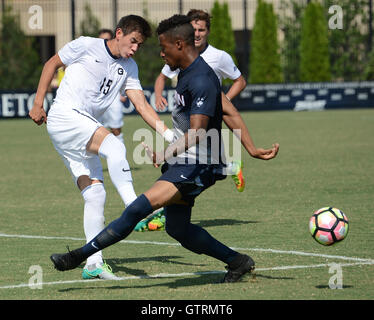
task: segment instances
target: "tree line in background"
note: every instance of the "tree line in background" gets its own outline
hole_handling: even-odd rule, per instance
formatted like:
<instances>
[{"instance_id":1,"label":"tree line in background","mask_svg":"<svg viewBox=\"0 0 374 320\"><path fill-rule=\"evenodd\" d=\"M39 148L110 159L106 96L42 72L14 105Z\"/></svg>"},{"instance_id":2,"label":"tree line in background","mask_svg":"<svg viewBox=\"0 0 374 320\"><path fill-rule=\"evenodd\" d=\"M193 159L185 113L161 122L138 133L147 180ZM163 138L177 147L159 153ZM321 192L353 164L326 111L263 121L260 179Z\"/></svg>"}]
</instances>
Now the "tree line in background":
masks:
<instances>
[{"instance_id":1,"label":"tree line in background","mask_svg":"<svg viewBox=\"0 0 374 320\"><path fill-rule=\"evenodd\" d=\"M369 37L368 26L369 19L366 0L340 0L339 4L343 12L343 30L328 28L328 21L331 16L327 10L336 2L332 0L315 1L280 0L280 9L277 16L272 4L262 0L257 0L254 26L251 33L248 78L249 83L317 82L322 81L349 81L374 80L374 49L370 52L368 44ZM25 36L20 27L19 17L12 13L11 7L7 7L2 16L0 39L0 89L36 89L42 67L33 38ZM211 11L211 27L209 39L210 44L229 53L237 64L235 56L235 39L230 17L228 2L221 3L216 0ZM135 56L139 69L139 75L143 86L152 86L163 65L163 61L159 58L159 46L155 33L149 38ZM80 23L80 35L96 36L101 27L99 20L93 13L88 2L86 2L84 19ZM144 6L143 17L148 18L148 12ZM152 24L153 31L156 26Z\"/></svg>"},{"instance_id":2,"label":"tree line in background","mask_svg":"<svg viewBox=\"0 0 374 320\"><path fill-rule=\"evenodd\" d=\"M2 27L0 31L0 90L3 89L11 90L16 89L26 89L31 88L36 89L42 68L38 51L35 48L35 39L32 37L26 37L20 26L19 16L12 14L12 10L10 6L6 6L2 16Z\"/></svg>"}]
</instances>

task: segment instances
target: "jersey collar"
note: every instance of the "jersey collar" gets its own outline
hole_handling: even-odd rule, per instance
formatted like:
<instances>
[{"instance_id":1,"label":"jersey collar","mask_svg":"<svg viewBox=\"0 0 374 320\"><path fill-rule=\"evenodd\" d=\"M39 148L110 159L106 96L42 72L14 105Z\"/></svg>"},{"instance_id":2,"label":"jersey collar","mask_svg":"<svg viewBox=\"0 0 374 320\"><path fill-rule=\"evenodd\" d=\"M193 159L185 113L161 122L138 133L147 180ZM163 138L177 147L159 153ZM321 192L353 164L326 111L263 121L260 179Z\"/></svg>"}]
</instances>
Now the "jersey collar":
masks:
<instances>
[{"instance_id":1,"label":"jersey collar","mask_svg":"<svg viewBox=\"0 0 374 320\"><path fill-rule=\"evenodd\" d=\"M111 52L107 44L107 41L109 40L105 39L104 38L104 42L107 53L114 59L116 59L116 60L120 58L115 56L111 53Z\"/></svg>"},{"instance_id":2,"label":"jersey collar","mask_svg":"<svg viewBox=\"0 0 374 320\"><path fill-rule=\"evenodd\" d=\"M184 70L180 69L180 75L183 75L189 72L197 62L198 61L201 59L202 59L200 55L198 55L196 59L185 69Z\"/></svg>"},{"instance_id":3,"label":"jersey collar","mask_svg":"<svg viewBox=\"0 0 374 320\"><path fill-rule=\"evenodd\" d=\"M209 47L209 43L207 41L206 46L199 54L200 54L200 55L204 53L207 49Z\"/></svg>"}]
</instances>

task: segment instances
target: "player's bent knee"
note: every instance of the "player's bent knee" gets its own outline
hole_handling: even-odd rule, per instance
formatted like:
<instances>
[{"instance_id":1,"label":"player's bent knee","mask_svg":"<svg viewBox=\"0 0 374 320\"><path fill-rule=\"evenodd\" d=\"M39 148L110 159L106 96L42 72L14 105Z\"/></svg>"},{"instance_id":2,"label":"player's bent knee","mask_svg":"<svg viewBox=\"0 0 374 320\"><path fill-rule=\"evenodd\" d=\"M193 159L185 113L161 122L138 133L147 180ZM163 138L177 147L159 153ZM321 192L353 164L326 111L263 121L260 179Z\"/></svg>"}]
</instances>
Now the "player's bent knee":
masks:
<instances>
[{"instance_id":1,"label":"player's bent knee","mask_svg":"<svg viewBox=\"0 0 374 320\"><path fill-rule=\"evenodd\" d=\"M176 240L181 243L184 242L185 237L185 233L181 230L177 228L168 227L168 225L166 221L165 230L169 236L170 236Z\"/></svg>"},{"instance_id":2,"label":"player's bent knee","mask_svg":"<svg viewBox=\"0 0 374 320\"><path fill-rule=\"evenodd\" d=\"M114 165L120 165L122 161L126 161L127 163L126 156L126 148L124 144L116 138L113 134L109 134L104 140L101 145L98 154L109 162Z\"/></svg>"},{"instance_id":3,"label":"player's bent knee","mask_svg":"<svg viewBox=\"0 0 374 320\"><path fill-rule=\"evenodd\" d=\"M186 239L188 239L188 228L187 228L184 226L180 225L176 225L169 223L168 222L168 218L166 218L165 230L169 236L170 236L182 244L182 243L186 242Z\"/></svg>"},{"instance_id":4,"label":"player's bent knee","mask_svg":"<svg viewBox=\"0 0 374 320\"><path fill-rule=\"evenodd\" d=\"M88 187L89 186L93 184L99 183L101 184L104 182L100 180L93 180L87 175L81 175L83 176L79 176L76 182L77 185L80 190L82 191Z\"/></svg>"},{"instance_id":5,"label":"player's bent knee","mask_svg":"<svg viewBox=\"0 0 374 320\"><path fill-rule=\"evenodd\" d=\"M98 206L104 206L106 199L106 192L103 183L93 183L82 190L81 194L84 199L85 203L89 203L94 204Z\"/></svg>"},{"instance_id":6,"label":"player's bent knee","mask_svg":"<svg viewBox=\"0 0 374 320\"><path fill-rule=\"evenodd\" d=\"M121 128L111 128L111 132L116 136L120 135L121 133Z\"/></svg>"}]
</instances>

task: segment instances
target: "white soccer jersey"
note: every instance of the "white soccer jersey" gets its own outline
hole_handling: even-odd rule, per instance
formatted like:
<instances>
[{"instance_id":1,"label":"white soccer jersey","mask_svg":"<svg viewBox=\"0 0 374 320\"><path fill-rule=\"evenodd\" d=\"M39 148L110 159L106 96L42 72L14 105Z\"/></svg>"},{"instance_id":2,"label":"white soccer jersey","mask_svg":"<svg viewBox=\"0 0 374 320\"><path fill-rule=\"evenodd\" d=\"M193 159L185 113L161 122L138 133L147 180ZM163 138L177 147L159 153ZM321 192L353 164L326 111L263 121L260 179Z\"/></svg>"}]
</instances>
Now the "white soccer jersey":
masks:
<instances>
[{"instance_id":1,"label":"white soccer jersey","mask_svg":"<svg viewBox=\"0 0 374 320\"><path fill-rule=\"evenodd\" d=\"M234 80L241 76L241 72L236 66L231 57L227 52L218 49L210 45L208 45L206 49L202 52L200 54L205 61L214 71L219 79L220 83L222 83L222 79L228 78ZM168 65L166 64L163 68L161 72L166 76L171 79L175 77L179 73L179 69L172 71Z\"/></svg>"},{"instance_id":2,"label":"white soccer jersey","mask_svg":"<svg viewBox=\"0 0 374 320\"><path fill-rule=\"evenodd\" d=\"M57 52L62 62L67 66L64 77L57 91L55 101L57 105L75 108L88 113L95 118L99 118L118 96L119 90L136 89L142 89L138 76L138 68L136 63L133 59L117 58L112 55L107 45L106 40L102 39L82 36L77 39L70 42Z\"/></svg>"}]
</instances>

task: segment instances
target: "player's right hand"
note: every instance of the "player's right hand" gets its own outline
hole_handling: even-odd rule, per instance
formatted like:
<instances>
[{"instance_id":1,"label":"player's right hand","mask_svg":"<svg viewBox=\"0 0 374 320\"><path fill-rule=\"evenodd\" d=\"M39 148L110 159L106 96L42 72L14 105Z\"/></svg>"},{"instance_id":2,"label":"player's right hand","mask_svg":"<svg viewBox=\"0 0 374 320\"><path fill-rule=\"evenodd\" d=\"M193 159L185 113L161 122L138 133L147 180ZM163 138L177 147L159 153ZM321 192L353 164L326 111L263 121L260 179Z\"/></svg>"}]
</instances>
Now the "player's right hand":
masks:
<instances>
[{"instance_id":1,"label":"player's right hand","mask_svg":"<svg viewBox=\"0 0 374 320\"><path fill-rule=\"evenodd\" d=\"M168 104L166 99L162 96L158 97L156 95L155 104L156 108L158 111L162 111L166 108Z\"/></svg>"},{"instance_id":2,"label":"player's right hand","mask_svg":"<svg viewBox=\"0 0 374 320\"><path fill-rule=\"evenodd\" d=\"M252 155L255 159L256 158L264 160L269 160L274 158L277 156L279 149L279 145L280 144L277 143L273 144L271 149L269 149L257 148L256 152Z\"/></svg>"},{"instance_id":3,"label":"player's right hand","mask_svg":"<svg viewBox=\"0 0 374 320\"><path fill-rule=\"evenodd\" d=\"M157 168L164 162L164 153L162 152L157 153L152 150L153 149L143 142L142 141L142 146L143 146L145 150L147 155L151 160L154 167Z\"/></svg>"},{"instance_id":4,"label":"player's right hand","mask_svg":"<svg viewBox=\"0 0 374 320\"><path fill-rule=\"evenodd\" d=\"M30 109L29 115L32 120L38 125L40 125L47 122L47 116L45 111L44 108L36 105L35 104L31 110Z\"/></svg>"}]
</instances>

